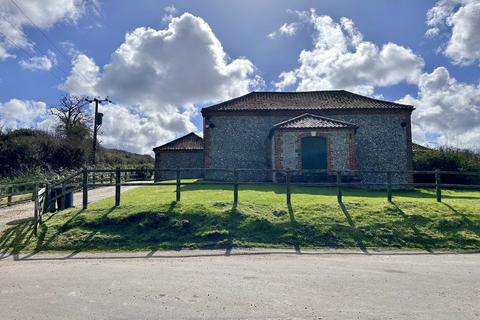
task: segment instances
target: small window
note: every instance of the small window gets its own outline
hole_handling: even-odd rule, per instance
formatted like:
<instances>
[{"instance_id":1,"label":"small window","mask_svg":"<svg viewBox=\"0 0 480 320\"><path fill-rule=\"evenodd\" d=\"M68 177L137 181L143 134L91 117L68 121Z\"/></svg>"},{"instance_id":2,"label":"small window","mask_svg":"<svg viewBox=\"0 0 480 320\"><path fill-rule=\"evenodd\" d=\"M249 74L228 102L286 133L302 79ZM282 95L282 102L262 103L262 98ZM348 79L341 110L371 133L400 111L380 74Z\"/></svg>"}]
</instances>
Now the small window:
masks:
<instances>
[{"instance_id":1,"label":"small window","mask_svg":"<svg viewBox=\"0 0 480 320\"><path fill-rule=\"evenodd\" d=\"M404 121L401 122L401 127L405 128L407 125L408 124Z\"/></svg>"}]
</instances>

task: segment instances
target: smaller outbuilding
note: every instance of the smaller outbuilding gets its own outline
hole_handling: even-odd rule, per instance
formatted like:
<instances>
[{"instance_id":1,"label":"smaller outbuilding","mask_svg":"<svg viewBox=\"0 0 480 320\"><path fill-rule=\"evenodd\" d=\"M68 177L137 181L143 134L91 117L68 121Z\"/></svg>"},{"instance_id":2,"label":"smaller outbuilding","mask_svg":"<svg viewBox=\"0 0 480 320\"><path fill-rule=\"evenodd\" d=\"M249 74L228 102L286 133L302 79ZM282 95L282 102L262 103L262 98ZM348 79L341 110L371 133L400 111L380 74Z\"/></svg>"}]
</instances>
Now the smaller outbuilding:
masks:
<instances>
[{"instance_id":1,"label":"smaller outbuilding","mask_svg":"<svg viewBox=\"0 0 480 320\"><path fill-rule=\"evenodd\" d=\"M175 179L177 174L173 171L161 171L161 169L184 168L203 168L203 157L204 143L202 137L199 136L192 132L168 143L157 147L153 149L155 156L155 181L170 179ZM182 172L182 178L200 178L203 173L201 170L193 170L190 172Z\"/></svg>"}]
</instances>

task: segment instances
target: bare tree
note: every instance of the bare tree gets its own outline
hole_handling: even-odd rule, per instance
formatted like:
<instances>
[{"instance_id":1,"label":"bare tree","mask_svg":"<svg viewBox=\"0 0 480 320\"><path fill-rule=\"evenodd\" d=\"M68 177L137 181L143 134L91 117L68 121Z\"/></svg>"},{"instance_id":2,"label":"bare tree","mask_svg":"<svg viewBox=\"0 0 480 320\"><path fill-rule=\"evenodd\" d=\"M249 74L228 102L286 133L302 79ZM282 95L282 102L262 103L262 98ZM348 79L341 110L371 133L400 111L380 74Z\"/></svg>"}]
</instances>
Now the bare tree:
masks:
<instances>
[{"instance_id":1,"label":"bare tree","mask_svg":"<svg viewBox=\"0 0 480 320\"><path fill-rule=\"evenodd\" d=\"M60 103L56 106L50 109L50 112L56 117L57 121L56 132L68 140L80 141L90 137L91 133L90 125L92 118L88 111L89 103L80 97L67 94L60 99Z\"/></svg>"}]
</instances>

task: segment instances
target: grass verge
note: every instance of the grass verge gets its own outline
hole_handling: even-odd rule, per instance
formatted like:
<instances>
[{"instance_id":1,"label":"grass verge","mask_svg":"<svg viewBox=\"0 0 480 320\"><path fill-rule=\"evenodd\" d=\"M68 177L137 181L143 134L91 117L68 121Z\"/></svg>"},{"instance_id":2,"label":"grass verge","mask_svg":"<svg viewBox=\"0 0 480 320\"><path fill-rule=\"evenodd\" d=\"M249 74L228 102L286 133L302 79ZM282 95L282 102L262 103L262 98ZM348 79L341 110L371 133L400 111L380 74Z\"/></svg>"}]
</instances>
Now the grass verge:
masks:
<instances>
[{"instance_id":1,"label":"grass verge","mask_svg":"<svg viewBox=\"0 0 480 320\"><path fill-rule=\"evenodd\" d=\"M345 248L357 247L365 251L369 248L390 248L434 250L471 250L476 251L480 249L480 191L443 191L443 203L436 203L433 190L396 191L392 204L387 202L385 192L348 189L344 191L344 202L339 204L336 199L335 188L296 186L292 188L292 208L286 206L284 188L280 186L241 186L238 206L232 206L232 187L219 185L205 186L189 185L182 187L182 200L175 203L175 189L169 186L156 186L139 188L123 193L120 207L114 207L112 198L95 203L86 210L68 209L44 216L44 222L39 228L39 238L32 236L32 222L24 222L4 230L0 237L0 252L80 251L97 250L138 250L196 248L224 248L239 246L314 248L321 247Z\"/></svg>"},{"instance_id":2,"label":"grass verge","mask_svg":"<svg viewBox=\"0 0 480 320\"><path fill-rule=\"evenodd\" d=\"M25 194L12 196L12 204L23 202L27 202L32 200L32 193L29 193ZM6 197L0 199L0 207L2 206L6 206L8 203L8 198Z\"/></svg>"}]
</instances>

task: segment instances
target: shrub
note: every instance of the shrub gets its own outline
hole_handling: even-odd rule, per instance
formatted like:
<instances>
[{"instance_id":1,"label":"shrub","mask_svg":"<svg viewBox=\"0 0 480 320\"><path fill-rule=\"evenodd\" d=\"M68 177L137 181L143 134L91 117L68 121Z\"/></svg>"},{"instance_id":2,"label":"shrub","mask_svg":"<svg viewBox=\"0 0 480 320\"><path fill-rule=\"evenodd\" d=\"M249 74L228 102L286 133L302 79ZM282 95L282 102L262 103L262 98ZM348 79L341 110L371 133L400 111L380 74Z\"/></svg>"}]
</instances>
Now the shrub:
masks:
<instances>
[{"instance_id":1,"label":"shrub","mask_svg":"<svg viewBox=\"0 0 480 320\"><path fill-rule=\"evenodd\" d=\"M480 173L480 154L470 150L459 149L448 147L437 149L424 149L413 152L413 166L414 170L433 170L438 169L444 171L476 172ZM442 183L463 184L480 184L480 176L452 175L443 174L442 177ZM420 174L415 176L415 182L434 182L434 175L428 175Z\"/></svg>"}]
</instances>

